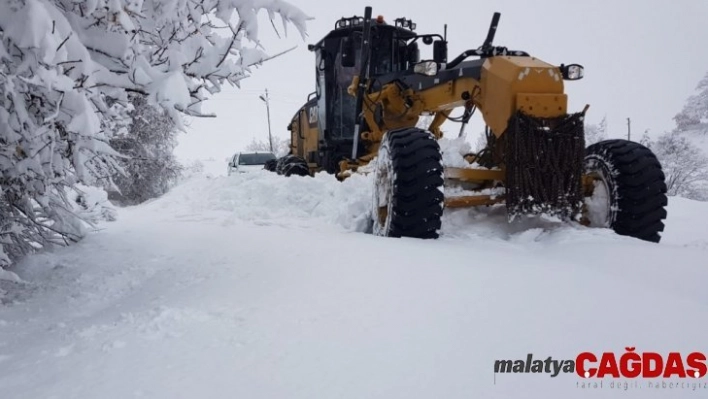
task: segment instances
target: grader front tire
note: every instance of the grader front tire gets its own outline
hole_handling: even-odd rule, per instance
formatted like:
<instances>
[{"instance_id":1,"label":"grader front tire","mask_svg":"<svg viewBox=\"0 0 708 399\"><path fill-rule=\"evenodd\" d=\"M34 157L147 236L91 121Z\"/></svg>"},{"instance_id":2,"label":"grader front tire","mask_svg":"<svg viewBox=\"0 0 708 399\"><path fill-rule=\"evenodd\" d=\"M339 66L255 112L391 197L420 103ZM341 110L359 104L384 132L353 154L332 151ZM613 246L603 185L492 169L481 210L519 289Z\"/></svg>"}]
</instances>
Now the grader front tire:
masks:
<instances>
[{"instance_id":1,"label":"grader front tire","mask_svg":"<svg viewBox=\"0 0 708 399\"><path fill-rule=\"evenodd\" d=\"M443 169L440 148L434 136L429 132L415 128L404 128L387 132L382 141L377 157L374 175L375 182L372 215L373 223L373 233L380 236L397 237L409 237L425 239L434 239L439 237L444 199L443 190Z\"/></svg>"}]
</instances>

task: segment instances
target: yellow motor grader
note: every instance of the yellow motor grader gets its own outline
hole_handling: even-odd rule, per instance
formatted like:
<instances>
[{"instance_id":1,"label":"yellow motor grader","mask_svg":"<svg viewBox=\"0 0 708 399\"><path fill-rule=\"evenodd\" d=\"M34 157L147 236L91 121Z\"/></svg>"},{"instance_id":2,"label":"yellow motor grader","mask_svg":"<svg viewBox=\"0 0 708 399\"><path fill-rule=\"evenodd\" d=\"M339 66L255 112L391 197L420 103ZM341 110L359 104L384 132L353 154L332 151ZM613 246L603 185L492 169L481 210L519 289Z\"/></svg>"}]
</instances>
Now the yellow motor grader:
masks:
<instances>
[{"instance_id":1,"label":"yellow motor grader","mask_svg":"<svg viewBox=\"0 0 708 399\"><path fill-rule=\"evenodd\" d=\"M665 177L654 154L641 144L624 140L608 140L585 147L584 118L587 109L569 114L563 82L583 78L584 69L580 64L554 65L520 51L492 45L500 15L495 13L483 44L448 61L447 34L418 34L413 20L398 17L391 26L382 17L372 18L372 7L366 7L364 17L341 18L324 38L308 48L316 55L316 89L295 115L288 127L291 133L291 153L266 167L282 175L305 175L325 171L343 179L354 173L373 173L375 183L371 212L374 233L381 236L438 238L444 209L505 203L510 221L516 216L545 214L589 225L611 228L619 234L654 242L660 241L667 204ZM462 123L461 133L475 111L481 115L486 125L486 147L477 153L459 154L464 161L454 167L443 165L439 140L443 135L440 127L446 120ZM432 46L432 59L421 60L420 45ZM433 116L426 129L416 127L422 115ZM456 186L457 195L445 195L445 188ZM454 109L462 111L459 117L450 116Z\"/></svg>"}]
</instances>

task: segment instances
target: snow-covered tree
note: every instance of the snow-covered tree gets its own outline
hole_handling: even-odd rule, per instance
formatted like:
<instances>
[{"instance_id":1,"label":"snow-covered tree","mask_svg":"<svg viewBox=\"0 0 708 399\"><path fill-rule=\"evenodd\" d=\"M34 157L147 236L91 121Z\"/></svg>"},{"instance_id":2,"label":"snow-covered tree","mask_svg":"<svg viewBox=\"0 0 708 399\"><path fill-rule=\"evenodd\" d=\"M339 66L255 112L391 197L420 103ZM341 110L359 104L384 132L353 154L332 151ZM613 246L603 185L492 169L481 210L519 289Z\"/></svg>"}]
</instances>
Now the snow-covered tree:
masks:
<instances>
[{"instance_id":1,"label":"snow-covered tree","mask_svg":"<svg viewBox=\"0 0 708 399\"><path fill-rule=\"evenodd\" d=\"M696 87L697 93L688 98L682 110L674 118L676 125L674 131L662 134L655 142L649 139L646 133L642 139L641 143L652 149L660 160L666 176L669 195L677 195L696 200L708 200L708 156L699 145L703 140L702 135L708 135L708 73Z\"/></svg>"},{"instance_id":2,"label":"snow-covered tree","mask_svg":"<svg viewBox=\"0 0 708 399\"><path fill-rule=\"evenodd\" d=\"M606 119L604 117L599 124L585 124L585 137L586 145L590 145L607 139Z\"/></svg>"},{"instance_id":3,"label":"snow-covered tree","mask_svg":"<svg viewBox=\"0 0 708 399\"><path fill-rule=\"evenodd\" d=\"M686 139L682 134L674 132L663 133L655 142L650 140L644 145L648 145L656 155L662 166L666 179L668 195L677 196L698 200L708 200L708 159L699 148Z\"/></svg>"},{"instance_id":4,"label":"snow-covered tree","mask_svg":"<svg viewBox=\"0 0 708 399\"><path fill-rule=\"evenodd\" d=\"M600 122L598 125L598 128L601 133L606 136L607 132L607 124L606 115Z\"/></svg>"},{"instance_id":5,"label":"snow-covered tree","mask_svg":"<svg viewBox=\"0 0 708 399\"><path fill-rule=\"evenodd\" d=\"M281 157L288 154L290 151L290 138L283 139L278 136L272 136L272 140L273 150L276 156ZM254 137L251 142L246 146L246 150L251 151L259 151L266 152L270 151L270 144L268 140L258 140Z\"/></svg>"},{"instance_id":6,"label":"snow-covered tree","mask_svg":"<svg viewBox=\"0 0 708 399\"><path fill-rule=\"evenodd\" d=\"M112 190L109 194L110 199L122 205L135 205L164 194L179 179L182 168L174 155L174 149L177 144L176 136L178 132L175 121L165 113L164 109L149 105L144 95L136 94L130 96L134 110L130 112L132 122L127 132L114 136L110 141L111 146L125 157L118 160L123 170L113 176L114 187L118 190Z\"/></svg>"},{"instance_id":7,"label":"snow-covered tree","mask_svg":"<svg viewBox=\"0 0 708 399\"><path fill-rule=\"evenodd\" d=\"M179 123L178 114L200 115L200 103L226 83L236 85L250 74L250 67L268 59L258 40L257 14L264 9L271 17L280 16L285 29L291 23L304 36L307 17L302 11L282 0L5 0L0 3L0 188L0 265L6 265L12 260L34 249L55 243L68 243L82 238L83 230L67 195L77 183L111 185L110 176L121 167L116 161L117 154L109 145L110 139L130 125L128 93L141 93L152 104L159 105Z\"/></svg>"},{"instance_id":8,"label":"snow-covered tree","mask_svg":"<svg viewBox=\"0 0 708 399\"><path fill-rule=\"evenodd\" d=\"M699 131L708 134L708 72L699 83L696 88L696 93L688 98L682 110L673 118L676 122L678 131Z\"/></svg>"},{"instance_id":9,"label":"snow-covered tree","mask_svg":"<svg viewBox=\"0 0 708 399\"><path fill-rule=\"evenodd\" d=\"M652 148L653 142L650 136L648 130L646 130L640 139L639 143L650 149Z\"/></svg>"}]
</instances>

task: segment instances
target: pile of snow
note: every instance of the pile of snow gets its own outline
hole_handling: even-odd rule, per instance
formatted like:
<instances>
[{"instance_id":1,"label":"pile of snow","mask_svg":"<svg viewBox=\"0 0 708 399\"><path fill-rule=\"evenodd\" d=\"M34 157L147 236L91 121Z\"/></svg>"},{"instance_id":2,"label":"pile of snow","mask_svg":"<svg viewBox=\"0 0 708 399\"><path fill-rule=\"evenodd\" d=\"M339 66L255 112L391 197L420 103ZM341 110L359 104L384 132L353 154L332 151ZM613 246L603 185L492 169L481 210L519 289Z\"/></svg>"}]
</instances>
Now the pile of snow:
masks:
<instances>
[{"instance_id":1,"label":"pile of snow","mask_svg":"<svg viewBox=\"0 0 708 399\"><path fill-rule=\"evenodd\" d=\"M470 143L466 141L465 136L452 139L446 138L442 138L438 140L443 158L443 165L447 167L453 167L464 168L471 167L470 163L464 159L464 155L471 153L472 149Z\"/></svg>"},{"instance_id":2,"label":"pile of snow","mask_svg":"<svg viewBox=\"0 0 708 399\"><path fill-rule=\"evenodd\" d=\"M357 175L341 183L329 175L287 178L266 172L218 178L196 177L151 203L119 210L119 219L76 245L25 259L12 273L0 277L0 392L3 398L175 398L179 397L292 398L515 398L520 397L567 398L703 398L708 389L645 389L616 390L580 388L577 375L492 374L496 359L525 359L528 352L539 358L569 359L584 351L624 353L625 346L637 347L637 353L704 350L708 305L706 256L708 204L671 198L664 242L658 245L615 235L606 229L589 229L531 217L508 225L503 206L445 211L443 235L439 240L391 239L358 233L370 201L370 179Z\"/></svg>"},{"instance_id":3,"label":"pile of snow","mask_svg":"<svg viewBox=\"0 0 708 399\"><path fill-rule=\"evenodd\" d=\"M370 218L373 182L373 175L355 174L341 182L329 174L319 173L312 177L284 177L264 170L229 176L215 176L208 173L195 175L161 198L144 205L142 209L154 213L161 219L213 223L226 227L238 224L242 225L334 230L371 233ZM456 209L445 209L442 220L441 238L455 240L489 240L497 242L552 242L572 240L599 240L605 242L635 242L633 238L619 236L609 229L591 227L542 216L519 216L509 223L504 203L498 205ZM701 234L677 233L667 226L662 244L681 242L685 245L698 246L708 245L708 238ZM683 210L703 206L693 201L672 196L671 201L682 204L668 211L684 225L693 225L690 215ZM471 195L475 193L456 187L445 187L446 196ZM484 191L485 195L503 194L503 189Z\"/></svg>"},{"instance_id":4,"label":"pile of snow","mask_svg":"<svg viewBox=\"0 0 708 399\"><path fill-rule=\"evenodd\" d=\"M108 199L107 192L101 188L77 184L75 188L70 193L69 199L74 206L74 210L79 217L83 220L93 224L103 221L115 221L117 212L116 208Z\"/></svg>"},{"instance_id":5,"label":"pile of snow","mask_svg":"<svg viewBox=\"0 0 708 399\"><path fill-rule=\"evenodd\" d=\"M347 230L363 232L369 228L369 212L372 195L371 176L355 175L340 183L333 175L319 173L312 177L293 176L288 178L263 170L229 176L196 176L177 187L162 198L147 205L147 209L153 210L169 218L189 218L191 214L208 215L209 220L217 220L224 225L246 222L259 225L310 225L319 220L319 226L326 225L340 226Z\"/></svg>"}]
</instances>

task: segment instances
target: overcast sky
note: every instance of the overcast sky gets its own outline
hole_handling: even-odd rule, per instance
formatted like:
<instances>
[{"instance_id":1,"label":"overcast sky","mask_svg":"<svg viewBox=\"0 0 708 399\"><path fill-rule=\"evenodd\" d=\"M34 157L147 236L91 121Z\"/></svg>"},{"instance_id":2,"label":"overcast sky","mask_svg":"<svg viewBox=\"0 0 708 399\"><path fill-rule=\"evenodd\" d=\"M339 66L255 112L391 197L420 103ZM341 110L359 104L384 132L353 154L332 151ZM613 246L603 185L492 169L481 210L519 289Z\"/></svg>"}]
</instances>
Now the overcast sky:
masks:
<instances>
[{"instance_id":1,"label":"overcast sky","mask_svg":"<svg viewBox=\"0 0 708 399\"><path fill-rule=\"evenodd\" d=\"M364 6L373 5L373 15L383 15L389 23L402 16L416 21L418 33L442 33L444 24L448 23L449 59L465 50L478 47L484 39L493 12L498 11L502 14L494 44L523 51L552 64L579 63L585 66L585 79L566 83L570 112L579 111L589 103L588 120L595 124L606 116L611 137L627 136L627 117L631 118L633 139L648 129L652 135L674 128L672 117L682 108L686 98L693 93L698 82L708 71L708 1L702 0L621 0L564 1L556 0L500 0L490 1L448 0L437 2L414 0L404 2L391 0L364 1L360 0L336 1L290 0L314 19L308 25L308 39L304 42L291 25L287 37L278 38L264 13L261 17L260 38L267 52L274 54L296 45L296 50L253 69L252 76L243 81L240 89L229 87L204 104L203 111L217 113L217 118L190 118L188 132L181 135L176 152L181 159L224 158L242 149L254 138L267 140L268 128L265 105L258 97L267 87L271 96L271 119L273 136L288 137L286 126L310 92L314 91L314 54L307 50L307 44L315 43L334 27L335 21L343 16L363 15ZM483 126L480 116L474 116L475 123L467 130L472 143ZM442 129L456 132L460 127L449 122ZM282 36L282 27L278 19L276 26ZM423 59L431 49L422 48Z\"/></svg>"}]
</instances>

